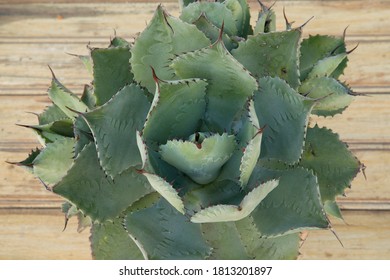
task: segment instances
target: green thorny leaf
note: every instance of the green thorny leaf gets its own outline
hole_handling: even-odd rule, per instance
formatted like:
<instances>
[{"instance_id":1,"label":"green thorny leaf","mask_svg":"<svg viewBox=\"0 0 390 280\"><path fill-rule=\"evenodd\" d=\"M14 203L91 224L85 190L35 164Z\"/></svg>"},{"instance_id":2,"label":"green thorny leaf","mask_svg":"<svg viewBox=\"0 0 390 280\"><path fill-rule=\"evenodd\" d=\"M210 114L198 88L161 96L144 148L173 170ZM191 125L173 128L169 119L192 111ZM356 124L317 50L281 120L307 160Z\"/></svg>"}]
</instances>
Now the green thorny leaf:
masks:
<instances>
[{"instance_id":1,"label":"green thorny leaf","mask_svg":"<svg viewBox=\"0 0 390 280\"><path fill-rule=\"evenodd\" d=\"M93 62L94 84L94 93L97 105L102 105L112 98L117 92L125 86L133 81L133 75L131 72L129 60L131 56L130 50L128 46L122 46L114 47L95 49L91 50L91 55Z\"/></svg>"},{"instance_id":2,"label":"green thorny leaf","mask_svg":"<svg viewBox=\"0 0 390 280\"><path fill-rule=\"evenodd\" d=\"M330 201L334 201L336 196L343 194L346 188L349 187L353 179L360 170L361 164L357 159L348 149L347 145L339 140L339 136L336 134L325 128L320 128L317 126L308 129L305 146L301 162L299 164L306 168L312 169L318 178L320 188L321 196L323 202Z\"/></svg>"},{"instance_id":3,"label":"green thorny leaf","mask_svg":"<svg viewBox=\"0 0 390 280\"><path fill-rule=\"evenodd\" d=\"M316 35L302 40L300 51L300 80L303 81L308 77L310 73L317 64L321 61L325 59L331 59L335 56L340 58L338 63L334 69L328 75L337 79L343 72L347 64L347 59L345 55L346 51L344 39L342 37L338 37L323 35Z\"/></svg>"},{"instance_id":4,"label":"green thorny leaf","mask_svg":"<svg viewBox=\"0 0 390 280\"><path fill-rule=\"evenodd\" d=\"M150 105L148 100L142 89L133 84L123 88L109 101L102 106L94 110L82 115L88 124L93 134L95 141L101 165L106 173L112 177L112 178L132 166L137 166L141 164L141 158L137 147L136 136L136 132L141 130L146 118Z\"/></svg>"},{"instance_id":5,"label":"green thorny leaf","mask_svg":"<svg viewBox=\"0 0 390 280\"><path fill-rule=\"evenodd\" d=\"M85 112L89 110L86 104L85 104L74 94L60 83L57 78L53 74L51 86L48 91L48 94L50 98L55 105L62 110L62 111L68 118L72 119L78 115L75 111L80 112Z\"/></svg>"},{"instance_id":6,"label":"green thorny leaf","mask_svg":"<svg viewBox=\"0 0 390 280\"><path fill-rule=\"evenodd\" d=\"M165 144L167 140L176 138L179 139L186 138L199 129L204 115L206 105L205 96L206 83L198 79L184 80L166 82L159 81L152 105L147 116L147 119L143 129L143 136L147 143Z\"/></svg>"},{"instance_id":7,"label":"green thorny leaf","mask_svg":"<svg viewBox=\"0 0 390 280\"><path fill-rule=\"evenodd\" d=\"M144 253L144 257L148 259L203 259L211 253L211 249L208 244L204 241L199 224L191 223L188 218L180 213L164 200L162 199L150 207L144 209L133 211L130 210L126 216L125 223L127 230L132 237L136 239L140 247Z\"/></svg>"},{"instance_id":8,"label":"green thorny leaf","mask_svg":"<svg viewBox=\"0 0 390 280\"><path fill-rule=\"evenodd\" d=\"M253 36L249 36L247 40L240 43L238 48L232 51L232 55L241 63L257 78L261 78L267 76L283 78L293 89L297 89L300 83L299 79L298 64L298 46L301 35L301 28L288 30L288 31L265 33L259 33Z\"/></svg>"},{"instance_id":9,"label":"green thorny leaf","mask_svg":"<svg viewBox=\"0 0 390 280\"><path fill-rule=\"evenodd\" d=\"M252 217L248 217L237 222L217 223L212 223L202 224L201 228L206 240L213 248L212 255L208 258L217 260L224 259L229 259L233 260L244 259L263 259L267 260L276 259L293 259L297 258L300 238L298 233L285 235L278 237L262 237L255 225Z\"/></svg>"},{"instance_id":10,"label":"green thorny leaf","mask_svg":"<svg viewBox=\"0 0 390 280\"><path fill-rule=\"evenodd\" d=\"M92 228L90 240L91 244L92 254L95 259L102 260L139 260L143 259L142 253L126 231L123 224L123 217L119 217L112 220L101 223L95 223Z\"/></svg>"},{"instance_id":11,"label":"green thorny leaf","mask_svg":"<svg viewBox=\"0 0 390 280\"><path fill-rule=\"evenodd\" d=\"M199 78L206 79L208 83L206 94L207 103L205 119L207 129L219 133L230 132L232 128L232 122L241 112L249 98L257 88L257 84L254 78L229 53L224 46L222 41L218 40L216 43L209 47L178 56L173 62L171 66L175 71L178 76L184 79L191 78Z\"/></svg>"},{"instance_id":12,"label":"green thorny leaf","mask_svg":"<svg viewBox=\"0 0 390 280\"><path fill-rule=\"evenodd\" d=\"M33 170L34 174L42 180L46 184L54 184L60 181L66 174L73 162L73 153L75 142L73 138L64 138L56 141L52 143L47 144L46 148L34 159L33 163Z\"/></svg>"},{"instance_id":13,"label":"green thorny leaf","mask_svg":"<svg viewBox=\"0 0 390 280\"><path fill-rule=\"evenodd\" d=\"M301 167L296 167L289 169L275 170L263 167L260 161L253 173L250 181L247 185L251 188L258 186L259 182L264 182L274 179L279 179L279 185L262 200L257 208L253 211L251 215L260 233L265 236L279 236L292 233L296 233L306 229L329 228L329 223L325 213L321 199L317 178L312 172Z\"/></svg>"},{"instance_id":14,"label":"green thorny leaf","mask_svg":"<svg viewBox=\"0 0 390 280\"><path fill-rule=\"evenodd\" d=\"M140 34L131 50L132 55L130 61L134 75L134 79L147 88L150 92L154 93L156 89L156 85L153 77L152 68L160 79L167 80L175 79L174 71L168 67L169 63L176 55L201 48L209 45L210 43L206 36L193 25L191 25L169 15L160 5L157 9L152 20L144 31Z\"/></svg>"},{"instance_id":15,"label":"green thorny leaf","mask_svg":"<svg viewBox=\"0 0 390 280\"><path fill-rule=\"evenodd\" d=\"M100 166L95 146L91 143L86 146L76 159L74 163L62 180L53 187L54 192L68 199L93 220L103 221L114 218L130 205L146 194L152 191L145 177L137 172L134 168L130 168L114 178L114 180L108 178Z\"/></svg>"},{"instance_id":16,"label":"green thorny leaf","mask_svg":"<svg viewBox=\"0 0 390 280\"><path fill-rule=\"evenodd\" d=\"M353 100L353 96L351 90L347 87L335 79L330 77L318 77L306 80L299 88L300 93L304 95L313 99L318 99L311 113L321 116L334 116L335 114L343 112L350 104Z\"/></svg>"},{"instance_id":17,"label":"green thorny leaf","mask_svg":"<svg viewBox=\"0 0 390 280\"><path fill-rule=\"evenodd\" d=\"M266 77L259 80L260 89L254 94L254 104L261 127L265 126L263 134L261 154L261 158L272 158L291 163L294 163L298 161L302 153L309 114L315 102L302 96L295 91L285 82L279 78L274 78Z\"/></svg>"}]
</instances>

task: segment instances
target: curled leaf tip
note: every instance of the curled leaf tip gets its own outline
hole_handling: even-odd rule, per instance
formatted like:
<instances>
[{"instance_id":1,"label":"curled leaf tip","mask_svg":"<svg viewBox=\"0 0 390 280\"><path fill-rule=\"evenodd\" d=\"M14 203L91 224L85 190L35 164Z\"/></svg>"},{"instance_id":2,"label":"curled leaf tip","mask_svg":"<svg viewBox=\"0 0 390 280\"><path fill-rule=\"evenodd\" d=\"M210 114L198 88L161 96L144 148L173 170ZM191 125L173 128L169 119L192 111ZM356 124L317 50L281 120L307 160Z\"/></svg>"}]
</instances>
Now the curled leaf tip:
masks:
<instances>
[{"instance_id":1,"label":"curled leaf tip","mask_svg":"<svg viewBox=\"0 0 390 280\"><path fill-rule=\"evenodd\" d=\"M354 48L346 52L348 55L357 49L360 43L358 43Z\"/></svg>"},{"instance_id":2,"label":"curled leaf tip","mask_svg":"<svg viewBox=\"0 0 390 280\"><path fill-rule=\"evenodd\" d=\"M310 18L297 29L301 29L307 25L314 17L313 15L311 18Z\"/></svg>"},{"instance_id":3,"label":"curled leaf tip","mask_svg":"<svg viewBox=\"0 0 390 280\"><path fill-rule=\"evenodd\" d=\"M44 186L47 191L53 192L53 189L46 184L41 178L37 177L38 179Z\"/></svg>"},{"instance_id":4,"label":"curled leaf tip","mask_svg":"<svg viewBox=\"0 0 390 280\"><path fill-rule=\"evenodd\" d=\"M66 229L68 224L69 219L66 214L65 217L64 227L62 231L63 233Z\"/></svg>"},{"instance_id":5,"label":"curled leaf tip","mask_svg":"<svg viewBox=\"0 0 390 280\"><path fill-rule=\"evenodd\" d=\"M361 171L365 179L366 181L367 179L366 172L365 171L367 167L363 164L365 163L361 163L360 168Z\"/></svg>"},{"instance_id":6,"label":"curled leaf tip","mask_svg":"<svg viewBox=\"0 0 390 280\"><path fill-rule=\"evenodd\" d=\"M40 115L34 112L30 112L28 111L25 113L32 114L38 117Z\"/></svg>"},{"instance_id":7,"label":"curled leaf tip","mask_svg":"<svg viewBox=\"0 0 390 280\"><path fill-rule=\"evenodd\" d=\"M292 27L292 24L295 22L290 22L287 17L286 15L285 8L284 6L283 8L283 14L285 21L287 31L288 29L289 31Z\"/></svg>"},{"instance_id":8,"label":"curled leaf tip","mask_svg":"<svg viewBox=\"0 0 390 280\"><path fill-rule=\"evenodd\" d=\"M329 228L332 233L336 238L342 247L345 248L345 247L337 233L331 226L330 228Z\"/></svg>"},{"instance_id":9,"label":"curled leaf tip","mask_svg":"<svg viewBox=\"0 0 390 280\"><path fill-rule=\"evenodd\" d=\"M47 65L52 75L52 78L56 80L57 80L57 79L53 70L50 65Z\"/></svg>"},{"instance_id":10,"label":"curled leaf tip","mask_svg":"<svg viewBox=\"0 0 390 280\"><path fill-rule=\"evenodd\" d=\"M8 160L4 161L8 164L17 165L17 166L21 166L21 163L20 162L16 162L6 161ZM27 166L31 166L33 165L29 165Z\"/></svg>"},{"instance_id":11,"label":"curled leaf tip","mask_svg":"<svg viewBox=\"0 0 390 280\"><path fill-rule=\"evenodd\" d=\"M343 32L342 39L343 37L343 41L345 41L347 29L349 28L349 25L347 25L344 30Z\"/></svg>"}]
</instances>

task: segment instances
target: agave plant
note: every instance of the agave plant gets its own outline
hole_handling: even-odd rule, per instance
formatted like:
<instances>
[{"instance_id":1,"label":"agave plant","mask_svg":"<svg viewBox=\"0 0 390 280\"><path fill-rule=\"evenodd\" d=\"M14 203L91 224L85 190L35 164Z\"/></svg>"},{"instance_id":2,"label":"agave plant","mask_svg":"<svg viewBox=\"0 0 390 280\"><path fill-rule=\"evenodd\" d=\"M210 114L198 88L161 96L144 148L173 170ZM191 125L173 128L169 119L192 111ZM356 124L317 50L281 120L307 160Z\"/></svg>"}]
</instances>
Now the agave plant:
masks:
<instances>
[{"instance_id":1,"label":"agave plant","mask_svg":"<svg viewBox=\"0 0 390 280\"><path fill-rule=\"evenodd\" d=\"M342 217L335 198L344 192L362 166L333 131L310 123L310 115L331 116L342 112L353 99L352 89L338 80L348 62L344 37L318 35L301 39L303 25L295 28L286 20L286 30L276 32L274 11L262 4L255 27L250 25L250 13L246 0L227 0L222 2L183 1L180 18L173 17L160 5L145 30L131 43L116 36L107 48L92 48L89 56L79 56L93 75L93 82L85 87L81 98L69 91L54 75L48 93L53 104L38 116L39 124L27 126L35 131L43 145L18 164L27 168L52 192L66 199L63 208L67 220L74 215L79 218L79 230L91 226L91 245L93 257L97 259L295 259L298 254L301 232L311 229L332 229L327 215Z\"/></svg>"}]
</instances>

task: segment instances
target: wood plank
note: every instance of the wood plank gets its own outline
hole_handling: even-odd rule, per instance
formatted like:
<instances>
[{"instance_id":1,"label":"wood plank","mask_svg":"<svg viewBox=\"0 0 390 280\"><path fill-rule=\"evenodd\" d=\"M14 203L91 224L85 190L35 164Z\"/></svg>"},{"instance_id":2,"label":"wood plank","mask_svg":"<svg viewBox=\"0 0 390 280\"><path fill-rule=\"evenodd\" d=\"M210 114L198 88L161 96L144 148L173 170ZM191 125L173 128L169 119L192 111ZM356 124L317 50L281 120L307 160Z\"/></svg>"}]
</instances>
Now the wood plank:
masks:
<instances>
[{"instance_id":1,"label":"wood plank","mask_svg":"<svg viewBox=\"0 0 390 280\"><path fill-rule=\"evenodd\" d=\"M343 211L345 223L338 221L333 221L333 227L344 246L344 248L330 231L316 231L310 232L308 237L301 249L302 255L300 259L320 259L349 260L353 259L362 260L377 260L381 259L386 260L390 259L390 245L389 241L390 231L390 211Z\"/></svg>"},{"instance_id":2,"label":"wood plank","mask_svg":"<svg viewBox=\"0 0 390 280\"><path fill-rule=\"evenodd\" d=\"M65 23L67 29L73 30L72 34L91 34L91 32L99 32L101 26L105 30L115 28L127 30L134 27L127 24L130 20L136 27L144 24L145 20L149 21L159 1L146 3L142 3L90 4L42 4L20 5L2 5L2 21L10 25L13 29L0 30L0 36L8 35L17 37L21 34L25 35L26 28L17 29L13 27L25 27L25 23L30 23L29 36L58 36L60 30L62 33ZM284 6L291 21L295 21L297 25L302 24L312 16L316 18L306 27L307 31L324 33L341 34L346 26L350 25L348 35L362 34L371 35L389 35L390 24L387 19L390 1L370 1L369 5L364 1L279 1L273 6L278 16L278 27L284 28L283 11ZM179 12L177 1L161 1L171 14L178 16ZM261 8L256 1L250 1L253 22L257 17L257 11ZM80 19L82 19L83 26L78 26ZM273 1L264 2L270 5ZM40 17L40 22L36 21ZM95 20L98 16L99 21Z\"/></svg>"},{"instance_id":3,"label":"wood plank","mask_svg":"<svg viewBox=\"0 0 390 280\"><path fill-rule=\"evenodd\" d=\"M80 234L76 232L76 219L71 219L66 230L62 232L64 222L62 214L57 210L29 210L8 212L0 211L0 223L4 226L0 227L0 259L90 259L89 233L87 229ZM343 248L330 231L311 231L306 241L301 248L301 259L390 259L390 244L388 240L390 233L390 211L344 211L345 223L338 221L332 221L333 227L339 237L345 246Z\"/></svg>"},{"instance_id":4,"label":"wood plank","mask_svg":"<svg viewBox=\"0 0 390 280\"><path fill-rule=\"evenodd\" d=\"M21 4L42 3L61 3L66 4L77 3L75 4L84 3L132 3L145 2L160 3L160 1L156 0L150 0L146 1L142 0L90 0L40 0L0 0L0 4ZM166 0L163 2L178 2L175 0Z\"/></svg>"},{"instance_id":5,"label":"wood plank","mask_svg":"<svg viewBox=\"0 0 390 280\"><path fill-rule=\"evenodd\" d=\"M155 8L156 3L133 3L110 5L104 4L90 5L86 4L68 5L64 4L56 5L4 5L1 20L4 26L0 31L3 56L0 72L0 85L26 85L26 82L44 84L45 78L37 73L47 74L47 64L51 65L56 69L66 68L64 75L59 75L66 82L70 79L79 77L70 63L75 60L65 56L64 52L79 53L87 53L85 46L89 41L95 46L102 46L108 43L108 38L114 34L114 28L122 37L131 38L136 33L144 29L146 21L150 20ZM274 6L278 14L282 15L282 7L289 9L297 22L303 22L307 19L307 15L317 11L317 17L304 30L306 35L320 33L341 34L349 19L356 22L351 22L347 38L350 49L358 42L362 42L357 51L350 56L350 62L346 72L346 80L354 86L380 86L387 85L386 92L388 92L390 67L387 62L389 58L390 38L390 25L386 19L389 8L390 2L375 2L364 9L364 14L359 10L367 3L363 1L355 1L345 4L341 2L325 3L321 1L308 2L294 1L281 2ZM174 14L178 14L177 4L173 3L167 3L167 7ZM9 88L1 88L1 93L7 92ZM283 28L283 20L281 20L278 27ZM355 16L360 11L359 17ZM254 18L256 13L254 8Z\"/></svg>"},{"instance_id":6,"label":"wood plank","mask_svg":"<svg viewBox=\"0 0 390 280\"><path fill-rule=\"evenodd\" d=\"M88 239L90 234L88 229L81 233L77 233L77 219L71 219L66 230L62 232L64 225L64 218L60 210L44 211L36 210L34 211L26 211L8 212L0 211L0 246L0 259L22 260L37 259L45 260L54 259L73 259L77 260L86 259L91 259Z\"/></svg>"},{"instance_id":7,"label":"wood plank","mask_svg":"<svg viewBox=\"0 0 390 280\"><path fill-rule=\"evenodd\" d=\"M57 76L64 84L77 85L81 86L85 83L89 83L91 79L90 75L83 68L81 63L78 58L65 54L68 53L88 55L89 51L86 47L89 39L75 39L71 37L50 38L51 42L47 42L47 39L43 38L34 39L31 43L29 38L19 38L19 44L14 44L12 39L7 39L1 45L3 57L0 62L0 95L9 94L24 94L43 93L46 89L50 78L50 74L47 65L51 65ZM349 63L344 75L340 80L347 81L356 92L362 91L366 92L368 87L381 93L390 93L390 65L388 62L390 58L390 40L384 42L380 41L366 42L362 42L354 53L349 55ZM91 37L91 45L95 47L103 47L108 45L110 35L114 34L111 29L107 34L106 39L97 39L97 42ZM351 46L356 43L348 42Z\"/></svg>"}]
</instances>

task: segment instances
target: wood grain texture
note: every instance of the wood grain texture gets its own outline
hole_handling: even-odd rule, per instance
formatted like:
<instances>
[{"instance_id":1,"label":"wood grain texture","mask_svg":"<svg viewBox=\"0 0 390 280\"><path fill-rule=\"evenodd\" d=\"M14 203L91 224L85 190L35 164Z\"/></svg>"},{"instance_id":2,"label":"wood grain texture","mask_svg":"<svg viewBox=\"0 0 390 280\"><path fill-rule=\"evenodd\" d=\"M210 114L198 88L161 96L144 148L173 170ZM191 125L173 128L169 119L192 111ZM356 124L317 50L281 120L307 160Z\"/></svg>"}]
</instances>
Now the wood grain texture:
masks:
<instances>
[{"instance_id":1,"label":"wood grain texture","mask_svg":"<svg viewBox=\"0 0 390 280\"><path fill-rule=\"evenodd\" d=\"M343 245L343 247L335 236L329 231L311 231L306 241L301 248L301 259L332 259L339 260L346 259L377 260L381 259L390 260L390 243L388 242L390 235L390 211L346 211L343 213L345 222L337 221L332 221L333 228Z\"/></svg>"},{"instance_id":2,"label":"wood grain texture","mask_svg":"<svg viewBox=\"0 0 390 280\"><path fill-rule=\"evenodd\" d=\"M29 173L5 162L22 160L31 149L40 146L32 131L19 127L14 124L36 124L36 116L28 112L41 112L49 103L46 93L51 77L47 65L51 66L60 80L76 94L81 94L84 84L92 81L90 76L76 57L67 54L88 54L87 45L104 48L115 33L130 40L143 30L160 1L138 1L26 0L0 0L0 225L0 259L90 259L88 231L78 235L74 219L68 229L62 234L63 221L59 209L62 199L49 192ZM341 35L347 25L347 46L350 50L359 42L359 47L349 57L349 65L342 79L347 81L357 93L362 93L344 113L333 118L312 117L311 122L328 127L339 134L342 140L348 143L353 152L366 166L367 181L362 174L358 174L346 196L339 199L347 225L334 220L334 227L344 244L344 249L329 231L313 231L302 248L303 259L390 259L390 246L387 241L390 237L390 83L390 1L362 1L358 0L340 1L293 1L277 1L274 8L278 16L278 28L284 28L283 7L286 11L288 18L298 26L314 15L314 19L304 28L304 37L310 34L324 34ZM173 1L161 1L171 14L177 16L179 12L177 2ZM259 7L257 1L250 1L253 23Z\"/></svg>"},{"instance_id":3,"label":"wood grain texture","mask_svg":"<svg viewBox=\"0 0 390 280\"><path fill-rule=\"evenodd\" d=\"M64 224L64 217L59 210L44 210L22 211L4 211L0 210L0 224L5 226L0 227L0 259L24 260L37 259L43 260L56 259L73 259L77 260L84 259L91 259L91 255L89 245L89 233L88 229L79 234L77 231L77 219L71 219L66 230L63 232Z\"/></svg>"}]
</instances>

